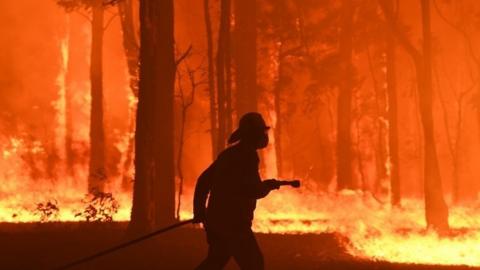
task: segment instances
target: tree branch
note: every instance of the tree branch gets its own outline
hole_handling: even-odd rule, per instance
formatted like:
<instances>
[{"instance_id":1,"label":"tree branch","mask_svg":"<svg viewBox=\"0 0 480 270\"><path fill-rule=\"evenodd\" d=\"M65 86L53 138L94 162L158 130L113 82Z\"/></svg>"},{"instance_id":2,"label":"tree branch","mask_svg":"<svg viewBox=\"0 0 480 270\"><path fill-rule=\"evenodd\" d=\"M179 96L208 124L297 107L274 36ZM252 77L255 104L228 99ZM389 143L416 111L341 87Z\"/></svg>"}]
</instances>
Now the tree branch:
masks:
<instances>
[{"instance_id":1,"label":"tree branch","mask_svg":"<svg viewBox=\"0 0 480 270\"><path fill-rule=\"evenodd\" d=\"M120 16L118 15L120 14L116 13L110 17L103 29L103 31L106 31L110 25L117 16Z\"/></svg>"},{"instance_id":2,"label":"tree branch","mask_svg":"<svg viewBox=\"0 0 480 270\"><path fill-rule=\"evenodd\" d=\"M75 12L77 13L81 16L83 17L91 23L92 23L92 19L86 14L78 10Z\"/></svg>"},{"instance_id":3,"label":"tree branch","mask_svg":"<svg viewBox=\"0 0 480 270\"><path fill-rule=\"evenodd\" d=\"M379 5L392 32L396 35L395 36L399 41L402 46L413 59L414 57L414 61L418 61L422 56L421 52L413 46L413 45L408 39L405 35L405 33L400 30L394 17L394 14L392 14L392 10L388 8L388 5L386 1L390 1L388 0L378 0Z\"/></svg>"},{"instance_id":4,"label":"tree branch","mask_svg":"<svg viewBox=\"0 0 480 270\"><path fill-rule=\"evenodd\" d=\"M467 44L468 49L475 63L480 67L480 60L476 54L474 48L473 43L470 37L466 31L454 23L452 22L441 12L436 0L433 0L433 5L436 11L439 16L444 22L462 35L465 40Z\"/></svg>"},{"instance_id":5,"label":"tree branch","mask_svg":"<svg viewBox=\"0 0 480 270\"><path fill-rule=\"evenodd\" d=\"M188 49L175 61L175 65L178 66L190 53L192 49L192 45L190 45Z\"/></svg>"}]
</instances>

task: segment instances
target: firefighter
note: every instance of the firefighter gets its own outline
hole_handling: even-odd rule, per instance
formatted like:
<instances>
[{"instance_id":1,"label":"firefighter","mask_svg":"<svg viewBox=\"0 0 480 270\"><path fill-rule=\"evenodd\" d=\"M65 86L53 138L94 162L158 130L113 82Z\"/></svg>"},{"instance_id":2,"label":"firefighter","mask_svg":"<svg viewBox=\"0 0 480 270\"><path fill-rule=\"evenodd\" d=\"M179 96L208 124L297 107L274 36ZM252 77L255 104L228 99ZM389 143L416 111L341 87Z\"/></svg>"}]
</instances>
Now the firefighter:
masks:
<instances>
[{"instance_id":1,"label":"firefighter","mask_svg":"<svg viewBox=\"0 0 480 270\"><path fill-rule=\"evenodd\" d=\"M209 245L207 258L195 269L222 269L232 256L241 269L251 270L264 269L264 263L263 256L251 228L252 222L256 205L256 200L267 196L269 192L280 187L280 182L273 179L262 181L259 175L259 158L256 150L265 148L268 144L268 132L269 128L260 114L255 112L250 112L241 117L238 129L233 132L227 142L231 145L218 155L217 159L201 174L196 183L194 198L194 223L203 223ZM209 205L206 207L207 196Z\"/></svg>"}]
</instances>

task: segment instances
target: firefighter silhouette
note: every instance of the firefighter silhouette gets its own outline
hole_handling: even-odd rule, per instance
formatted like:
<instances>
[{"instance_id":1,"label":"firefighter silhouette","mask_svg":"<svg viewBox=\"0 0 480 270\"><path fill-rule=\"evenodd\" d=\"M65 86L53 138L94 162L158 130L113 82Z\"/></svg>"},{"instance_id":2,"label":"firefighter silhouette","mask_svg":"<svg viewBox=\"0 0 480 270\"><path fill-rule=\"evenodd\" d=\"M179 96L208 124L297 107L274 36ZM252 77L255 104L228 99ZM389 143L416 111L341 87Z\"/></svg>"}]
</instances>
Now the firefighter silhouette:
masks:
<instances>
[{"instance_id":1,"label":"firefighter silhouette","mask_svg":"<svg viewBox=\"0 0 480 270\"><path fill-rule=\"evenodd\" d=\"M256 200L267 196L269 192L280 187L280 182L272 179L262 181L258 173L259 163L259 158L256 150L264 148L268 145L268 127L260 114L255 112L251 112L241 116L238 129L233 132L227 142L231 145L218 155L217 159L201 174L197 181L194 197L194 223L203 223L209 246L207 258L195 269L222 269L232 256L241 269L264 269L264 263L263 256L251 228L254 212L256 205ZM207 196L209 205L206 207Z\"/></svg>"}]
</instances>

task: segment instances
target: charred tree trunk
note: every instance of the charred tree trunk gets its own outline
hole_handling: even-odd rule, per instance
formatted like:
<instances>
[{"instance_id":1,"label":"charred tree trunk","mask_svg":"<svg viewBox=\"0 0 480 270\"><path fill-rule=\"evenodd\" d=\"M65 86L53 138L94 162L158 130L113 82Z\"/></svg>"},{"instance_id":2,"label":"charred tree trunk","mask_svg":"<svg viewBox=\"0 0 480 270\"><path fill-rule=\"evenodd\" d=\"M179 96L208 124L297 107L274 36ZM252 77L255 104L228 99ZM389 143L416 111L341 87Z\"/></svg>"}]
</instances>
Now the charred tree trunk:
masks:
<instances>
[{"instance_id":1,"label":"charred tree trunk","mask_svg":"<svg viewBox=\"0 0 480 270\"><path fill-rule=\"evenodd\" d=\"M174 151L174 133L173 110L175 74L174 45L174 7L173 0L156 1L140 0L141 36L139 97L135 138L135 176L131 222L129 226L129 232L133 234L152 230L157 227L169 224L175 220Z\"/></svg>"},{"instance_id":2,"label":"charred tree trunk","mask_svg":"<svg viewBox=\"0 0 480 270\"><path fill-rule=\"evenodd\" d=\"M373 87L375 92L375 97L377 120L378 125L377 130L377 142L375 148L375 158L376 174L376 178L373 190L373 195L380 191L383 181L389 177L387 168L388 156L388 147L387 143L388 129L388 125L385 121L385 118L387 118L387 93L385 88L380 86L376 78L376 72L379 72L375 68L369 46L367 49L367 54L368 64L372 80ZM361 157L357 160L361 161Z\"/></svg>"},{"instance_id":3,"label":"charred tree trunk","mask_svg":"<svg viewBox=\"0 0 480 270\"><path fill-rule=\"evenodd\" d=\"M353 43L352 39L353 33L353 20L354 8L349 1L343 1L342 28L340 36L340 50L341 60L343 64L342 75L343 79L339 87L338 103L337 110L337 190L348 189L352 189L356 188L355 184L352 177L352 150L351 127L351 107L353 87L353 68L352 59Z\"/></svg>"},{"instance_id":4,"label":"charred tree trunk","mask_svg":"<svg viewBox=\"0 0 480 270\"><path fill-rule=\"evenodd\" d=\"M130 86L133 95L137 100L138 96L138 85L139 75L138 77L139 48L137 40L133 14L133 5L132 0L125 0L118 3L118 7L123 35L123 45L127 61L127 65L129 74ZM132 175L129 174L133 158L134 144L135 118L136 106L134 102L131 104L130 111L129 136L125 159L123 165L122 188L125 190L130 190L132 182L131 179Z\"/></svg>"},{"instance_id":5,"label":"charred tree trunk","mask_svg":"<svg viewBox=\"0 0 480 270\"><path fill-rule=\"evenodd\" d=\"M67 66L66 78L65 97L65 149L66 167L66 171L68 175L73 176L75 175L74 165L75 161L75 152L73 148L73 138L74 134L73 123L73 104L72 77L73 61L68 61ZM72 60L72 52L71 47L73 42L69 38L69 48L68 52L69 54L68 58ZM72 31L71 24L68 24L69 30L70 33Z\"/></svg>"},{"instance_id":6,"label":"charred tree trunk","mask_svg":"<svg viewBox=\"0 0 480 270\"><path fill-rule=\"evenodd\" d=\"M463 122L463 110L462 106L464 97L465 97L467 92L465 92L459 95L458 101L457 116L456 131L454 151L453 162L454 171L453 188L453 199L454 203L458 203L460 199L460 157L461 145Z\"/></svg>"},{"instance_id":7,"label":"charred tree trunk","mask_svg":"<svg viewBox=\"0 0 480 270\"><path fill-rule=\"evenodd\" d=\"M236 111L239 118L244 114L248 112L257 110L257 92L256 72L257 60L256 51L257 53L256 44L257 33L256 30L256 0L235 0L235 57L236 79Z\"/></svg>"},{"instance_id":8,"label":"charred tree trunk","mask_svg":"<svg viewBox=\"0 0 480 270\"><path fill-rule=\"evenodd\" d=\"M103 73L102 68L103 46L104 9L102 0L94 0L92 8L92 34L91 57L90 68L91 90L91 108L90 131L90 153L88 191L92 193L103 191L104 183L106 179L105 160L105 138L103 120Z\"/></svg>"},{"instance_id":9,"label":"charred tree trunk","mask_svg":"<svg viewBox=\"0 0 480 270\"><path fill-rule=\"evenodd\" d=\"M431 37L430 0L421 0L423 32L423 61L417 61L417 70L420 70L421 75L417 78L419 90L421 91L419 97L424 136L425 168L424 186L425 192L425 211L427 225L435 229L442 230L448 229L448 209L443 197L442 185L440 176L438 160L435 142L433 117L432 110L433 96L432 92L431 41Z\"/></svg>"},{"instance_id":10,"label":"charred tree trunk","mask_svg":"<svg viewBox=\"0 0 480 270\"><path fill-rule=\"evenodd\" d=\"M123 0L118 3L118 9L120 17L121 26L123 35L123 45L125 52L127 63L128 72L129 72L130 87L135 97L138 97L138 82L139 78L138 73L139 51L139 47L137 39L135 26L133 12L133 7L132 0Z\"/></svg>"},{"instance_id":11,"label":"charred tree trunk","mask_svg":"<svg viewBox=\"0 0 480 270\"><path fill-rule=\"evenodd\" d=\"M227 132L227 101L226 88L227 90L226 75L227 66L226 63L227 41L229 37L228 32L229 26L227 25L229 20L230 12L230 0L221 0L221 10L217 57L217 94L218 116L218 131L217 150L222 151L225 147Z\"/></svg>"},{"instance_id":12,"label":"charred tree trunk","mask_svg":"<svg viewBox=\"0 0 480 270\"><path fill-rule=\"evenodd\" d=\"M435 229L441 231L448 229L448 208L443 197L443 193L439 169L434 133L434 125L432 109L433 89L432 82L431 35L430 0L421 0L422 27L423 37L423 45L422 52L416 49L409 41L405 35L397 26L392 13L388 8L386 0L380 0L379 2L387 20L392 30L403 47L415 62L421 121L423 131L424 151L424 182L425 204L425 214L427 226Z\"/></svg>"},{"instance_id":13,"label":"charred tree trunk","mask_svg":"<svg viewBox=\"0 0 480 270\"><path fill-rule=\"evenodd\" d=\"M285 86L285 79L284 68L285 66L283 53L284 49L284 42L280 41L278 56L278 71L276 84L274 88L274 108L277 120L275 124L274 131L275 152L276 156L276 160L277 172L279 177L283 176L283 167L282 144L282 123L281 119L282 117L281 110L282 112L281 102L281 98L283 90Z\"/></svg>"},{"instance_id":14,"label":"charred tree trunk","mask_svg":"<svg viewBox=\"0 0 480 270\"><path fill-rule=\"evenodd\" d=\"M387 80L388 102L388 109L389 134L388 138L389 142L390 166L390 175L391 197L391 205L401 205L401 198L400 181L399 170L400 166L399 161L398 132L398 106L396 80L396 68L395 43L390 32L387 42Z\"/></svg>"},{"instance_id":15,"label":"charred tree trunk","mask_svg":"<svg viewBox=\"0 0 480 270\"><path fill-rule=\"evenodd\" d=\"M400 178L399 175L399 161L398 138L398 109L396 73L396 53L394 36L391 30L387 34L386 46L387 68L386 81L387 79L388 105L389 138L390 170L391 201L391 205L397 206L401 204ZM393 13L393 0L389 0L387 3L389 11Z\"/></svg>"},{"instance_id":16,"label":"charred tree trunk","mask_svg":"<svg viewBox=\"0 0 480 270\"><path fill-rule=\"evenodd\" d=\"M460 199L459 195L460 187L460 150L462 138L463 118L463 107L464 99L469 91L466 91L459 94L454 90L453 91L455 95L456 105L456 114L455 133L453 136L450 131L450 127L448 119L448 112L447 107L448 105L440 89L438 89L438 94L440 102L443 112L443 119L448 146L449 150L452 160L453 174L452 185L452 200L454 204L458 203ZM440 85L440 81L438 72L433 72L435 73L436 85Z\"/></svg>"},{"instance_id":17,"label":"charred tree trunk","mask_svg":"<svg viewBox=\"0 0 480 270\"><path fill-rule=\"evenodd\" d=\"M226 120L225 118L226 124L226 131L227 137L232 131L233 126L232 111L232 64L231 66L232 58L231 33L231 0L228 0L227 15L225 26L226 27L225 32L225 75L225 79L226 87L225 85L226 95L225 99L226 107Z\"/></svg>"},{"instance_id":18,"label":"charred tree trunk","mask_svg":"<svg viewBox=\"0 0 480 270\"><path fill-rule=\"evenodd\" d=\"M73 134L72 111L72 95L70 87L66 86L65 103L65 124L66 128L65 141L65 145L66 167L66 171L68 175L74 176L75 173L74 168L75 158L75 154L73 148Z\"/></svg>"},{"instance_id":19,"label":"charred tree trunk","mask_svg":"<svg viewBox=\"0 0 480 270\"><path fill-rule=\"evenodd\" d=\"M471 60L475 63L476 72L478 79L480 76L480 59L475 52L476 48L473 41L474 38L461 26L463 23L457 24L447 18L441 11L436 1L433 1L432 3L436 10L439 17L447 24L460 34L461 34L465 42L466 51ZM451 146L452 149L455 148L452 152L454 170L453 195L453 200L456 204L459 199L459 194L460 188L458 167L459 163L458 157L460 137L462 122L462 100L468 92L463 92L465 93L460 94L457 112L457 135L455 145ZM477 92L474 99L473 103L477 108L477 119L480 124L480 87L477 87ZM476 82L473 83L476 85Z\"/></svg>"},{"instance_id":20,"label":"charred tree trunk","mask_svg":"<svg viewBox=\"0 0 480 270\"><path fill-rule=\"evenodd\" d=\"M210 124L211 128L210 132L211 136L212 154L212 159L215 160L218 153L217 144L218 131L217 126L217 114L215 97L215 81L214 54L213 41L212 26L211 22L209 0L204 0L204 14L207 38L207 45L208 67L208 79L210 110Z\"/></svg>"},{"instance_id":21,"label":"charred tree trunk","mask_svg":"<svg viewBox=\"0 0 480 270\"><path fill-rule=\"evenodd\" d=\"M182 85L183 76L181 76L180 71L177 71L177 83L181 107L181 118L179 136L179 144L178 148L176 164L177 170L177 174L179 179L176 212L176 217L180 218L181 207L183 191L184 180L183 165L183 153L185 142L186 124L188 121L187 117L189 110L194 103L195 99L195 95L198 84L195 79L197 70L193 70L186 65L185 71L187 74L190 84L189 88L191 88L190 97L186 94Z\"/></svg>"}]
</instances>

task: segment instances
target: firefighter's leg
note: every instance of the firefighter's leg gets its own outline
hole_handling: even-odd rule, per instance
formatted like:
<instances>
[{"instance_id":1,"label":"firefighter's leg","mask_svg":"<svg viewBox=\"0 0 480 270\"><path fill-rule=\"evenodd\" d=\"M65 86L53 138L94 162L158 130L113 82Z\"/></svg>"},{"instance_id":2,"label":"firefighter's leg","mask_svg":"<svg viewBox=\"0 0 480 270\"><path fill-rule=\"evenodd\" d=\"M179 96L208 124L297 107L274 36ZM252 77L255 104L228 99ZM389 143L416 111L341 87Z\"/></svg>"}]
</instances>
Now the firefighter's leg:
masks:
<instances>
[{"instance_id":1,"label":"firefighter's leg","mask_svg":"<svg viewBox=\"0 0 480 270\"><path fill-rule=\"evenodd\" d=\"M221 235L210 230L207 230L207 238L209 246L207 258L195 269L198 270L219 270L224 268L228 261L231 256L228 246L227 241Z\"/></svg>"},{"instance_id":2,"label":"firefighter's leg","mask_svg":"<svg viewBox=\"0 0 480 270\"><path fill-rule=\"evenodd\" d=\"M264 259L253 232L249 229L238 234L235 238L235 242L232 247L232 254L235 260L242 270L264 270Z\"/></svg>"}]
</instances>

